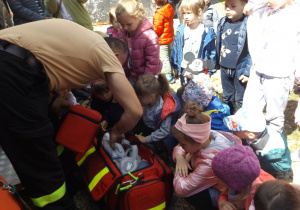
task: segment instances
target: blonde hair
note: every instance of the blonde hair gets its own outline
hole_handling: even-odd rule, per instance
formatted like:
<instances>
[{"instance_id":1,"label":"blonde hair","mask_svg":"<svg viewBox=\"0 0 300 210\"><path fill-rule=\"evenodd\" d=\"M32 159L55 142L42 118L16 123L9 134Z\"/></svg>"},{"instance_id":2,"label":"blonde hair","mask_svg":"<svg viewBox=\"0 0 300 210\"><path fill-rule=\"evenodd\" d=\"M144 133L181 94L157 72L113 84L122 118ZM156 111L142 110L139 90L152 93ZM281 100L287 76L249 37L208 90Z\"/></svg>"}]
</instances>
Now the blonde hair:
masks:
<instances>
[{"instance_id":1,"label":"blonde hair","mask_svg":"<svg viewBox=\"0 0 300 210\"><path fill-rule=\"evenodd\" d=\"M184 20L184 18L183 16L184 10L188 10L192 11L192 12L197 18L201 20L202 18L202 16L205 10L206 5L205 4L204 0L183 0L179 8L180 14L182 19Z\"/></svg>"},{"instance_id":2,"label":"blonde hair","mask_svg":"<svg viewBox=\"0 0 300 210\"><path fill-rule=\"evenodd\" d=\"M142 19L145 15L145 10L142 4L142 3L139 2L139 0L120 0L117 5L115 11L116 17L117 17L125 13L126 13L131 16L135 18L140 18Z\"/></svg>"},{"instance_id":3,"label":"blonde hair","mask_svg":"<svg viewBox=\"0 0 300 210\"><path fill-rule=\"evenodd\" d=\"M248 186L243 189L239 192L240 198L232 204L235 204L236 206L240 206L242 202L243 203L246 200L250 193L252 184L251 182L251 185ZM220 191L225 192L229 191L230 188L229 187L225 187Z\"/></svg>"},{"instance_id":4,"label":"blonde hair","mask_svg":"<svg viewBox=\"0 0 300 210\"><path fill-rule=\"evenodd\" d=\"M116 18L115 8L114 7L110 9L109 14L109 22L112 26L113 24L113 23Z\"/></svg>"}]
</instances>

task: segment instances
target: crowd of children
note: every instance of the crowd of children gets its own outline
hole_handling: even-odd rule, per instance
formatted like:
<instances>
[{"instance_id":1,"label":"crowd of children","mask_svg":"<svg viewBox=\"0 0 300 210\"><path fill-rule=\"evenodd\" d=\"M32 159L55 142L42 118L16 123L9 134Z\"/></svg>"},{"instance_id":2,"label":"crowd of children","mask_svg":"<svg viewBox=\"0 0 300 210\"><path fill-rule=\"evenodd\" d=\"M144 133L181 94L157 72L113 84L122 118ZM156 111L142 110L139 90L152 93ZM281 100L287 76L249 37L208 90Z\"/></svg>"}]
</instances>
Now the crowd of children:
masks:
<instances>
[{"instance_id":1,"label":"crowd of children","mask_svg":"<svg viewBox=\"0 0 300 210\"><path fill-rule=\"evenodd\" d=\"M110 26L104 39L123 67L126 77L133 87L136 95L143 108L143 115L135 127L130 132L166 161L175 161L175 168L173 184L175 193L197 208L208 210L213 209L229 210L244 209L288 209L293 210L300 209L300 187L291 185L286 181L276 180L279 174L291 171L291 157L286 138L282 133L284 120L284 111L287 105L287 100L294 83L294 77L300 78L300 26L297 21L300 20L300 7L289 0L275 0L248 2L248 0L225 0L225 10L226 16L219 19L216 9L209 0L182 0L177 11L167 0L152 0L156 8L152 23L145 17L145 9L139 0L120 0L108 13ZM88 97L90 108L98 111L102 116L101 126L103 131L109 131L120 120L124 110L110 90L108 80L98 79L90 83ZM224 101L213 95L213 83L210 76L220 69ZM66 100L73 105L78 104L70 88L56 93L58 97ZM175 12L179 14L182 22L174 32L173 20ZM176 94L169 86L180 79L180 90ZM53 121L57 122L56 130L63 117L55 118L52 112ZM297 112L296 121L300 118L300 107ZM187 78L184 72L188 70L191 76ZM266 105L266 116L262 113Z\"/></svg>"}]
</instances>

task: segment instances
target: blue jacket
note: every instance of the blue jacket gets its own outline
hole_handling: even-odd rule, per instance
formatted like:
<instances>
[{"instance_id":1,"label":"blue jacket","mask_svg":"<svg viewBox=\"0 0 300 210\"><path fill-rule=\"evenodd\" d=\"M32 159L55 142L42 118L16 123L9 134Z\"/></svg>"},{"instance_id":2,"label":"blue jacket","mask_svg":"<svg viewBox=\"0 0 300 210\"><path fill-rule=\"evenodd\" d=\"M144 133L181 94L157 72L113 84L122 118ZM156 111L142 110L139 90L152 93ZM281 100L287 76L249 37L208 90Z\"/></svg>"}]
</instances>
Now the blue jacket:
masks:
<instances>
[{"instance_id":1,"label":"blue jacket","mask_svg":"<svg viewBox=\"0 0 300 210\"><path fill-rule=\"evenodd\" d=\"M244 75L248 77L250 76L250 71L252 64L252 60L249 53L247 41L247 22L248 16L245 16L242 24L239 31L238 41L237 45L238 49L237 51L237 55L236 55L238 59L237 62L236 69L238 77L242 75ZM221 44L222 42L221 37L224 27L225 23L229 20L227 16L224 16L220 21L218 26L217 35L217 39L216 43L217 53L216 60L217 60L216 64L219 65L220 55Z\"/></svg>"},{"instance_id":2,"label":"blue jacket","mask_svg":"<svg viewBox=\"0 0 300 210\"><path fill-rule=\"evenodd\" d=\"M202 36L202 42L200 50L197 58L201 58L205 60L209 60L209 59L213 60L216 65L216 54L215 37L215 33L213 29L209 27L205 26L205 28L204 32ZM179 25L177 29L176 36L175 35L171 59L171 64L173 68L178 69L178 72L180 75L181 71L181 64L183 57L184 37L184 29L183 25ZM209 70L208 74L212 75L216 70L215 69L213 70Z\"/></svg>"},{"instance_id":3,"label":"blue jacket","mask_svg":"<svg viewBox=\"0 0 300 210\"><path fill-rule=\"evenodd\" d=\"M50 14L45 10L43 0L7 0L8 3L13 13L13 15L14 25L18 25L29 22L46 19L44 18L46 17L50 17Z\"/></svg>"},{"instance_id":4,"label":"blue jacket","mask_svg":"<svg viewBox=\"0 0 300 210\"><path fill-rule=\"evenodd\" d=\"M203 110L206 114L210 115L211 119L211 129L214 130L218 130L227 132L231 132L225 125L223 122L223 118L228 116L230 115L229 106L225 104L222 103L218 97L214 96L213 96L211 101L207 107Z\"/></svg>"}]
</instances>

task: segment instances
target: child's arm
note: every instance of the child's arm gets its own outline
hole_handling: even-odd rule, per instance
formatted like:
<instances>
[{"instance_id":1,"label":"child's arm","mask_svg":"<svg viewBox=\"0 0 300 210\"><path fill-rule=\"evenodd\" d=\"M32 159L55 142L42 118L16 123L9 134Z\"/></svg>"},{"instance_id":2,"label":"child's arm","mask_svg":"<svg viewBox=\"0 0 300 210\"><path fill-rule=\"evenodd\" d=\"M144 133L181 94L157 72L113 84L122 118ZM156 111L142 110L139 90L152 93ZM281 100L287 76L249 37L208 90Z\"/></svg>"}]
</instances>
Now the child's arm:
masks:
<instances>
[{"instance_id":1,"label":"child's arm","mask_svg":"<svg viewBox=\"0 0 300 210\"><path fill-rule=\"evenodd\" d=\"M159 128L153 132L148 136L146 136L146 142L149 143L154 141L158 141L163 139L167 137L170 133L172 117L173 116L169 115L162 121Z\"/></svg>"},{"instance_id":2,"label":"child's arm","mask_svg":"<svg viewBox=\"0 0 300 210\"><path fill-rule=\"evenodd\" d=\"M185 156L180 155L176 156L176 165L175 174L177 174L182 177L186 177L188 174L188 169L192 170L192 169L189 163L190 159L190 155L189 153Z\"/></svg>"},{"instance_id":3,"label":"child's arm","mask_svg":"<svg viewBox=\"0 0 300 210\"><path fill-rule=\"evenodd\" d=\"M211 40L207 47L208 52L207 50L208 59L212 60L215 64L217 63L216 58L216 47L215 40ZM216 69L211 69L213 70L209 70L208 73L210 75L214 74L216 71Z\"/></svg>"},{"instance_id":4,"label":"child's arm","mask_svg":"<svg viewBox=\"0 0 300 210\"><path fill-rule=\"evenodd\" d=\"M164 18L161 14L157 13L153 16L153 24L154 30L158 37L159 37L163 34L164 26L163 18Z\"/></svg>"},{"instance_id":5,"label":"child's arm","mask_svg":"<svg viewBox=\"0 0 300 210\"><path fill-rule=\"evenodd\" d=\"M180 45L180 38L181 40L180 34L181 33L177 32L175 37L174 39L170 62L172 67L177 74L178 74L178 68L179 58L179 54L178 50L182 51L182 49ZM175 76L177 76L176 74Z\"/></svg>"},{"instance_id":6,"label":"child's arm","mask_svg":"<svg viewBox=\"0 0 300 210\"><path fill-rule=\"evenodd\" d=\"M146 44L144 49L145 53L145 57L146 61L145 65L144 74L151 74L155 75L161 71L162 65L162 64L159 57L159 51L160 47L159 43L158 38L155 32L151 30L148 30L148 33L150 33L148 37L149 37Z\"/></svg>"},{"instance_id":7,"label":"child's arm","mask_svg":"<svg viewBox=\"0 0 300 210\"><path fill-rule=\"evenodd\" d=\"M187 197L194 193L196 191L198 192L206 189L216 184L217 182L214 174L211 168L211 160L207 159L200 159L202 160L197 160L198 163L194 171L191 173L186 177L182 177L177 174L174 178L174 187L176 194L180 197Z\"/></svg>"}]
</instances>

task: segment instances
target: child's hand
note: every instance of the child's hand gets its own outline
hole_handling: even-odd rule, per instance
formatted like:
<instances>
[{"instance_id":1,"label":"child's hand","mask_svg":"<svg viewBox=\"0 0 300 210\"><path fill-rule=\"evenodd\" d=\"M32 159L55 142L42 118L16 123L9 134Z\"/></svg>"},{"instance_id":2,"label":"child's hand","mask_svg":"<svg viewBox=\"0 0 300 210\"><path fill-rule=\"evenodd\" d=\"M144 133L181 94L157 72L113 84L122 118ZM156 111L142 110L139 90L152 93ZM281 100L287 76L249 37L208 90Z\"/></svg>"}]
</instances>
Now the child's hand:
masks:
<instances>
[{"instance_id":1,"label":"child's hand","mask_svg":"<svg viewBox=\"0 0 300 210\"><path fill-rule=\"evenodd\" d=\"M238 210L238 208L232 203L225 200L221 200L219 203L219 209L222 210Z\"/></svg>"},{"instance_id":2,"label":"child's hand","mask_svg":"<svg viewBox=\"0 0 300 210\"><path fill-rule=\"evenodd\" d=\"M146 137L145 137L141 135L136 135L137 138L143 143L148 143L146 141Z\"/></svg>"},{"instance_id":3,"label":"child's hand","mask_svg":"<svg viewBox=\"0 0 300 210\"><path fill-rule=\"evenodd\" d=\"M248 16L252 14L252 10L254 6L255 5L251 4L247 3L244 7L243 13L246 15L248 15Z\"/></svg>"},{"instance_id":4,"label":"child's hand","mask_svg":"<svg viewBox=\"0 0 300 210\"><path fill-rule=\"evenodd\" d=\"M101 127L103 131L106 131L106 129L108 125L107 120L106 122L105 120L101 122Z\"/></svg>"},{"instance_id":5,"label":"child's hand","mask_svg":"<svg viewBox=\"0 0 300 210\"><path fill-rule=\"evenodd\" d=\"M192 156L191 153L187 153L185 157L186 161L189 163L191 159Z\"/></svg>"},{"instance_id":6,"label":"child's hand","mask_svg":"<svg viewBox=\"0 0 300 210\"><path fill-rule=\"evenodd\" d=\"M186 177L188 174L188 169L192 169L190 165L189 164L189 163L186 158L180 155L176 156L176 166L175 173L178 173L180 177L181 176Z\"/></svg>"},{"instance_id":7,"label":"child's hand","mask_svg":"<svg viewBox=\"0 0 300 210\"><path fill-rule=\"evenodd\" d=\"M249 79L250 78L244 75L241 75L239 79L239 81L240 79L242 83L244 83L248 82Z\"/></svg>"}]
</instances>

